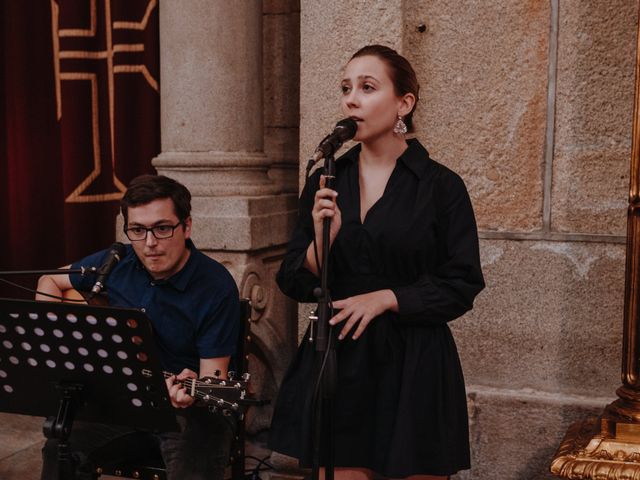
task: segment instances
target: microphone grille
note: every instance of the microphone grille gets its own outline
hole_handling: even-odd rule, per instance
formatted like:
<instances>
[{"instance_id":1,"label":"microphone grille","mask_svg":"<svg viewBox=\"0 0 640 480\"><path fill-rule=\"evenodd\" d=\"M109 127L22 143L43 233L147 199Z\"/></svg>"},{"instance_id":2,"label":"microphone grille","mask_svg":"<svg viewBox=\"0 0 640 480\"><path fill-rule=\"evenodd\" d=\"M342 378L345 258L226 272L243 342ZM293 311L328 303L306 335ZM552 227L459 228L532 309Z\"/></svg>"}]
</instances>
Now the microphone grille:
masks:
<instances>
[{"instance_id":1,"label":"microphone grille","mask_svg":"<svg viewBox=\"0 0 640 480\"><path fill-rule=\"evenodd\" d=\"M358 127L356 121L350 118L346 118L340 121L336 124L335 131L339 132L339 136L342 141L346 141L352 139L355 135Z\"/></svg>"},{"instance_id":2,"label":"microphone grille","mask_svg":"<svg viewBox=\"0 0 640 480\"><path fill-rule=\"evenodd\" d=\"M124 244L120 242L116 242L112 245L111 249L111 253L112 252L120 257L122 257L126 251L126 248Z\"/></svg>"}]
</instances>

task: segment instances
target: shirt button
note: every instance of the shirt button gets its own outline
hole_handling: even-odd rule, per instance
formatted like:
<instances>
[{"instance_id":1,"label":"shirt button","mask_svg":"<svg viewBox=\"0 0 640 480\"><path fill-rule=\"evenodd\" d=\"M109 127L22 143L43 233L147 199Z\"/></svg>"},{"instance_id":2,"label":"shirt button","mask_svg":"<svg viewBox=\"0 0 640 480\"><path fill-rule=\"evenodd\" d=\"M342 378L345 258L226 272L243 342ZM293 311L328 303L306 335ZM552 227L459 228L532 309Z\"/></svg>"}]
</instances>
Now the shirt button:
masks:
<instances>
[{"instance_id":1,"label":"shirt button","mask_svg":"<svg viewBox=\"0 0 640 480\"><path fill-rule=\"evenodd\" d=\"M155 286L156 285L155 282L150 282L151 287L152 286Z\"/></svg>"},{"instance_id":2,"label":"shirt button","mask_svg":"<svg viewBox=\"0 0 640 480\"><path fill-rule=\"evenodd\" d=\"M141 312L146 313L146 309L145 308L141 308Z\"/></svg>"}]
</instances>

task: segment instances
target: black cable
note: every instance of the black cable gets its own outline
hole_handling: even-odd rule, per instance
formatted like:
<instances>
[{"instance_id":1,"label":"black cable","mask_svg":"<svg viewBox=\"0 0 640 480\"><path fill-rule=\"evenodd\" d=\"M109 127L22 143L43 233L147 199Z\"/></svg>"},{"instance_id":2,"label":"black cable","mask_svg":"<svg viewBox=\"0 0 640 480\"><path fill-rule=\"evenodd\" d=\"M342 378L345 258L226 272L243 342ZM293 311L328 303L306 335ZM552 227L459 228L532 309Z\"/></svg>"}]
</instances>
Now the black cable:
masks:
<instances>
[{"instance_id":1,"label":"black cable","mask_svg":"<svg viewBox=\"0 0 640 480\"><path fill-rule=\"evenodd\" d=\"M250 455L246 455L244 459L251 459L256 461L259 463L253 468L248 470L252 471L256 469L256 467L260 467L262 465L266 466L267 468L260 471L264 471L272 469L275 470L275 467L270 464L266 461L269 457L270 456L267 456L262 459Z\"/></svg>"},{"instance_id":2,"label":"black cable","mask_svg":"<svg viewBox=\"0 0 640 480\"><path fill-rule=\"evenodd\" d=\"M66 302L87 303L84 299L80 300L81 299L68 299L55 295L50 294L29 288L10 281L2 278L0 278L0 282L3 282L10 285L29 292L35 294L37 294L56 299Z\"/></svg>"},{"instance_id":3,"label":"black cable","mask_svg":"<svg viewBox=\"0 0 640 480\"><path fill-rule=\"evenodd\" d=\"M245 479L250 480L260 480L259 473L270 470L274 470L276 469L265 460L269 458L268 456L262 459L252 456L245 456L245 459L252 459L258 462L254 468L250 469L245 469ZM260 469L261 465L265 465L267 468Z\"/></svg>"},{"instance_id":4,"label":"black cable","mask_svg":"<svg viewBox=\"0 0 640 480\"><path fill-rule=\"evenodd\" d=\"M317 402L319 399L319 391L321 382L323 378L323 375L329 355L331 351L332 347L333 334L332 334L334 326L330 325L329 327L327 348L326 348L313 390L311 406L310 411L315 412L317 408ZM329 312L329 318L333 317L333 308L331 299L329 298L328 304ZM315 429L315 422L312 422L313 426L313 429ZM321 448L318 445L317 448Z\"/></svg>"}]
</instances>

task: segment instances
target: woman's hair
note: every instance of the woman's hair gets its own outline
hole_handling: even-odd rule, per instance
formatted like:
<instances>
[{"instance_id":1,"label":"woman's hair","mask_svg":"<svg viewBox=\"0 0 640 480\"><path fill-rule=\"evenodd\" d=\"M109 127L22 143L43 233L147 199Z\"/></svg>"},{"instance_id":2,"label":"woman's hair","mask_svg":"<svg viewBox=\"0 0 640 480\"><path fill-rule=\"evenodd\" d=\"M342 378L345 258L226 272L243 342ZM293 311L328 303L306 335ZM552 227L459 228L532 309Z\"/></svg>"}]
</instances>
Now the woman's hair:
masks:
<instances>
[{"instance_id":1,"label":"woman's hair","mask_svg":"<svg viewBox=\"0 0 640 480\"><path fill-rule=\"evenodd\" d=\"M190 202L191 198L191 194L185 186L178 182L168 177L160 175L140 175L132 180L128 188L120 202L121 211L125 222L125 227L128 222L128 208L144 205L158 199L170 198L173 202L175 214L182 223L190 216L191 205Z\"/></svg>"},{"instance_id":2,"label":"woman's hair","mask_svg":"<svg viewBox=\"0 0 640 480\"><path fill-rule=\"evenodd\" d=\"M411 111L404 117L404 121L407 126L409 132L414 132L413 119L413 114L417 106L419 98L419 85L415 71L407 59L391 48L381 45L368 45L357 51L350 59L366 56L374 56L380 59L388 66L391 79L394 85L396 95L401 96L411 92L415 97L416 101Z\"/></svg>"}]
</instances>

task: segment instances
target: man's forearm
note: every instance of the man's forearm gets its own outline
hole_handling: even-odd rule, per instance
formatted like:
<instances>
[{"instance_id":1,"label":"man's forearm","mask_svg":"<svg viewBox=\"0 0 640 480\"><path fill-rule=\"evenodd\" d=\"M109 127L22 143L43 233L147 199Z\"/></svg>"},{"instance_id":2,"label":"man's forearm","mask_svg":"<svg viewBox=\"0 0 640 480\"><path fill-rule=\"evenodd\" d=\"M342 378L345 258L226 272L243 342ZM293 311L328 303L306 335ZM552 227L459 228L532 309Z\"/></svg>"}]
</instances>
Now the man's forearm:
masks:
<instances>
[{"instance_id":1,"label":"man's forearm","mask_svg":"<svg viewBox=\"0 0 640 480\"><path fill-rule=\"evenodd\" d=\"M37 286L37 292L34 300L47 301L59 301L54 298L43 295L40 293L45 293L50 295L54 295L59 297L62 296L62 290L56 283L51 276L42 276L39 280Z\"/></svg>"}]
</instances>

